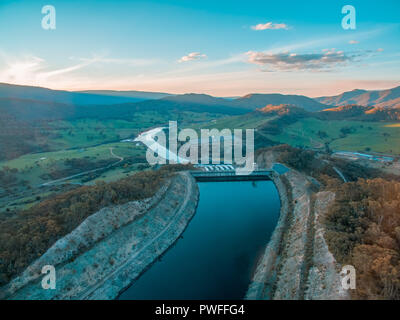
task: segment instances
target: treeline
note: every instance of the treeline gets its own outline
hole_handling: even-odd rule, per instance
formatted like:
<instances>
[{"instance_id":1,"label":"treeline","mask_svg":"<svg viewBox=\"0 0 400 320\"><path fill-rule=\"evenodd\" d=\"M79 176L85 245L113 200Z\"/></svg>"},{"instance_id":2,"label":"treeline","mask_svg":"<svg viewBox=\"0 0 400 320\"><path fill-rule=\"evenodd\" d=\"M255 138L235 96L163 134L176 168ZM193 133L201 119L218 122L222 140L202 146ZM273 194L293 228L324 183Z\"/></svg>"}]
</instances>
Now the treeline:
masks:
<instances>
[{"instance_id":1,"label":"treeline","mask_svg":"<svg viewBox=\"0 0 400 320\"><path fill-rule=\"evenodd\" d=\"M330 209L325 222L327 231L326 236L330 250L340 263L353 265L356 270L356 289L352 297L356 299L400 299L400 183L395 181L389 181L379 178L369 180L361 179L357 181L340 185L335 188L336 196L335 202Z\"/></svg>"},{"instance_id":2,"label":"treeline","mask_svg":"<svg viewBox=\"0 0 400 320\"><path fill-rule=\"evenodd\" d=\"M356 289L353 293L353 299L400 299L400 181L399 176L389 175L377 169L366 168L350 161L328 157L313 151L295 148L288 145L281 145L258 151L273 150L278 154L278 161L316 178L324 189L334 191L336 195L335 202L329 210L324 222L326 226L326 237L330 250L340 264L354 265L356 272ZM344 183L339 177L333 166L339 169L350 182Z\"/></svg>"},{"instance_id":3,"label":"treeline","mask_svg":"<svg viewBox=\"0 0 400 320\"><path fill-rule=\"evenodd\" d=\"M64 167L62 168L56 165L48 172L41 175L40 177L44 180L52 179L53 180L62 178L82 172L106 167L119 161L114 158L97 160L93 160L90 158L72 158L64 161Z\"/></svg>"},{"instance_id":4,"label":"treeline","mask_svg":"<svg viewBox=\"0 0 400 320\"><path fill-rule=\"evenodd\" d=\"M8 187L9 186L15 185L19 182L16 176L17 172L18 174L18 169L14 168L10 168L6 166L2 166L4 167L0 170L0 186L4 188Z\"/></svg>"},{"instance_id":5,"label":"treeline","mask_svg":"<svg viewBox=\"0 0 400 320\"><path fill-rule=\"evenodd\" d=\"M266 134L274 135L278 135L282 133L284 128L295 123L303 118L313 118L324 121L339 120L343 120L364 121L368 122L377 121L400 121L400 109L395 109L371 107L367 107L356 105L348 105L324 110L317 112L308 112L299 107L288 105L281 105L275 106L269 105L254 112L261 114L266 114L270 116L276 116L276 118L269 121L257 129ZM347 134L353 133L354 128L348 128L344 127L341 131L344 138Z\"/></svg>"},{"instance_id":6,"label":"treeline","mask_svg":"<svg viewBox=\"0 0 400 320\"><path fill-rule=\"evenodd\" d=\"M181 165L166 166L156 171L144 171L112 183L99 182L94 186L84 186L46 200L26 210L17 212L12 216L1 216L0 221L0 285L7 283L14 276L20 273L32 262L39 257L52 245L59 239L69 233L80 224L83 220L103 207L146 198L153 196L167 178L176 171L188 169L188 167Z\"/></svg>"},{"instance_id":7,"label":"treeline","mask_svg":"<svg viewBox=\"0 0 400 320\"><path fill-rule=\"evenodd\" d=\"M274 106L270 105L256 111L256 113L268 114L270 116L277 116L277 118L269 121L257 129L266 134L277 135L281 133L285 127L295 123L302 118L309 116L311 116L311 113L307 112L303 109L295 106L288 105L284 105Z\"/></svg>"},{"instance_id":8,"label":"treeline","mask_svg":"<svg viewBox=\"0 0 400 320\"><path fill-rule=\"evenodd\" d=\"M38 152L45 152L49 150L49 147L47 143L47 137L43 135L31 125L25 122L17 120L14 117L10 116L6 113L0 113L0 161L13 159L27 153Z\"/></svg>"},{"instance_id":9,"label":"treeline","mask_svg":"<svg viewBox=\"0 0 400 320\"><path fill-rule=\"evenodd\" d=\"M336 107L312 114L315 117L321 120L348 120L371 121L400 121L400 109L396 108L390 108L368 107L356 105L346 105L344 106Z\"/></svg>"},{"instance_id":10,"label":"treeline","mask_svg":"<svg viewBox=\"0 0 400 320\"><path fill-rule=\"evenodd\" d=\"M348 160L333 158L325 154L322 154L312 150L293 147L289 145L278 145L266 149L262 149L257 152L261 152L264 150L274 150L278 155L278 161L287 165L288 166L312 176L324 184L335 183L334 181L328 181L332 179L338 180L336 183L341 179L333 167L337 168L341 171L348 181L356 181L360 178L366 178L364 179L383 177L387 179L400 179L397 177L383 173L378 169L363 167L354 162Z\"/></svg>"}]
</instances>

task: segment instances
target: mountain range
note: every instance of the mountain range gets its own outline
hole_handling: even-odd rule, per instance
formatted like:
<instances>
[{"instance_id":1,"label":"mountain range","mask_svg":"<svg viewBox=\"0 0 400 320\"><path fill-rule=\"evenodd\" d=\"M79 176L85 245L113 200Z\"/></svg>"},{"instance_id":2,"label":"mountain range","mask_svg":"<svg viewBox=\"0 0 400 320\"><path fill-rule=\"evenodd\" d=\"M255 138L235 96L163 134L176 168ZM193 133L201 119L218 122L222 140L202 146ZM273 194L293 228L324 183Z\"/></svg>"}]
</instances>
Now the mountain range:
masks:
<instances>
[{"instance_id":1,"label":"mountain range","mask_svg":"<svg viewBox=\"0 0 400 320\"><path fill-rule=\"evenodd\" d=\"M335 120L345 120L368 121L400 121L400 108L387 108L369 107L357 105L348 105L326 109L316 112L308 112L303 109L296 106L282 104L284 105L269 105L263 108L258 109L254 112L272 116L289 117L294 120L306 117L310 117L328 121Z\"/></svg>"},{"instance_id":2,"label":"mountain range","mask_svg":"<svg viewBox=\"0 0 400 320\"><path fill-rule=\"evenodd\" d=\"M0 83L0 159L11 159L27 153L50 150L48 144L48 138L44 133L49 121L57 120L90 119L122 119L131 121L147 111L150 118L156 113L164 117L170 115L178 115L185 110L194 113L204 113L228 115L244 115L234 120L239 122L246 118L272 116L277 119L269 123L267 129L275 133L281 130L284 126L297 121L305 117L310 117L325 120L400 121L400 87L387 90L377 91L355 90L331 97L322 97L314 99L299 95L267 94L250 94L237 98L223 98L202 94L193 93L177 95L158 92L126 91L93 90L76 92L50 89L38 87L15 85ZM194 114L192 120L197 120Z\"/></svg>"},{"instance_id":3,"label":"mountain range","mask_svg":"<svg viewBox=\"0 0 400 320\"><path fill-rule=\"evenodd\" d=\"M159 112L168 111L177 112L184 111L218 113L229 115L236 115L243 114L270 106L287 106L284 108L301 108L306 112L318 112L329 109L343 116L347 115L353 118L362 114L378 114L384 119L388 113L381 110L400 108L400 86L392 89L377 91L355 90L343 93L337 96L312 98L300 95L266 94L249 94L242 97L229 99L194 93L175 95L159 92L128 91L94 90L76 92L50 89L38 87L15 85L0 83L0 110L4 119L5 115L17 120L26 121L86 118L97 118L101 119L112 118L131 119L135 113L143 111L155 111ZM389 118L397 118L397 112L391 112ZM348 106L345 108L336 108L340 106ZM368 118L372 116L362 116Z\"/></svg>"},{"instance_id":4,"label":"mountain range","mask_svg":"<svg viewBox=\"0 0 400 320\"><path fill-rule=\"evenodd\" d=\"M85 91L77 91L77 93L84 93L88 94L105 96L116 97L130 98L146 100L153 99L160 99L169 96L173 94L158 92L134 91L133 90L127 91L104 90L87 90Z\"/></svg>"},{"instance_id":5,"label":"mountain range","mask_svg":"<svg viewBox=\"0 0 400 320\"><path fill-rule=\"evenodd\" d=\"M327 97L320 97L314 99L323 104L333 106L353 105L370 106L374 106L380 108L400 108L400 86L394 88L385 90L369 90L371 91L357 89L349 92L345 92L339 95Z\"/></svg>"},{"instance_id":6,"label":"mountain range","mask_svg":"<svg viewBox=\"0 0 400 320\"><path fill-rule=\"evenodd\" d=\"M145 111L184 111L218 113L229 115L243 114L263 107L269 104L288 104L297 106L311 112L322 110L329 107L305 96L273 94L251 94L238 98L221 98L203 94L187 94L175 95L157 92L96 90L75 92L59 90L54 90L38 87L15 85L0 83L0 111L18 120L28 121L85 118L131 118L136 112Z\"/></svg>"},{"instance_id":7,"label":"mountain range","mask_svg":"<svg viewBox=\"0 0 400 320\"><path fill-rule=\"evenodd\" d=\"M48 102L69 104L76 105L110 104L134 102L146 100L140 96L143 94L141 93L136 96L134 94L123 96L124 95L119 95L79 92L74 92L62 90L53 90L45 88L31 86L13 85L4 83L0 83L0 98L13 98L35 100Z\"/></svg>"}]
</instances>

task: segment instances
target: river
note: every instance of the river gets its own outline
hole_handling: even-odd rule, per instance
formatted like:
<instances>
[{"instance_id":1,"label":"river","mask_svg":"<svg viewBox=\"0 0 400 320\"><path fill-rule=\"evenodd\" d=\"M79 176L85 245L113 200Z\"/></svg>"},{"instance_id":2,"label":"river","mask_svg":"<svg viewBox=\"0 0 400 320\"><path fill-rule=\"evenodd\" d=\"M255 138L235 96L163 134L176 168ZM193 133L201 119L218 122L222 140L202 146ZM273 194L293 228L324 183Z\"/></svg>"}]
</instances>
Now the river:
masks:
<instances>
[{"instance_id":1,"label":"river","mask_svg":"<svg viewBox=\"0 0 400 320\"><path fill-rule=\"evenodd\" d=\"M241 181L239 182L199 182L200 198L196 213L183 235L173 247L169 249L161 259L153 264L142 276L120 295L120 300L140 299L242 299L245 295L257 262L270 238L279 217L280 206L279 195L272 181Z\"/></svg>"}]
</instances>

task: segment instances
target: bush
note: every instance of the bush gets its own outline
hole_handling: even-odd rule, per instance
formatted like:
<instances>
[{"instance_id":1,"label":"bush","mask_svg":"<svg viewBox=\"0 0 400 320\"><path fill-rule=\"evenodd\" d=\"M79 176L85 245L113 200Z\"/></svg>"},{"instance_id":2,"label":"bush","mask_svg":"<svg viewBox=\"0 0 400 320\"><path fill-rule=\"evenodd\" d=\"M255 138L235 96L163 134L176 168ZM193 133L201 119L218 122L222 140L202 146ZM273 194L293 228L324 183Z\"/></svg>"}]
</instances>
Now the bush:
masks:
<instances>
[{"instance_id":1,"label":"bush","mask_svg":"<svg viewBox=\"0 0 400 320\"><path fill-rule=\"evenodd\" d=\"M379 178L367 180L361 178L356 182L343 184L336 189L336 199L334 205L330 208L325 221L327 231L326 236L330 250L338 261L344 264L352 264L357 270L357 287L354 297L365 299L400 299L400 182L390 181Z\"/></svg>"},{"instance_id":2,"label":"bush","mask_svg":"<svg viewBox=\"0 0 400 320\"><path fill-rule=\"evenodd\" d=\"M0 285L4 284L27 267L32 262L40 256L59 239L69 233L79 225L83 220L103 207L146 198L153 196L167 178L177 171L188 168L180 165L166 166L157 171L143 171L112 183L97 182L95 186L84 186L50 198L26 210L17 212L11 216L2 215L0 219Z\"/></svg>"}]
</instances>

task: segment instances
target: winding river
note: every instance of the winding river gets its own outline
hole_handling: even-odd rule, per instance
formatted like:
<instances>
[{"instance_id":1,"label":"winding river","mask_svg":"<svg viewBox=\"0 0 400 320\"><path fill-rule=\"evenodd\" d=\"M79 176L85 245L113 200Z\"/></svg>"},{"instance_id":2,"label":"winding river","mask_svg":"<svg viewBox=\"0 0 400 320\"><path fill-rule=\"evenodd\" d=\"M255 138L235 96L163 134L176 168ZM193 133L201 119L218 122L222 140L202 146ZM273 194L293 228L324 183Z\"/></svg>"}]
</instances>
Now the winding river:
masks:
<instances>
[{"instance_id":1,"label":"winding river","mask_svg":"<svg viewBox=\"0 0 400 320\"><path fill-rule=\"evenodd\" d=\"M272 181L242 181L238 182L199 182L200 198L196 214L188 226L181 239L171 248L125 291L118 298L124 300L140 299L242 299L245 295L258 259L259 259L278 221L280 206L279 195Z\"/></svg>"}]
</instances>

